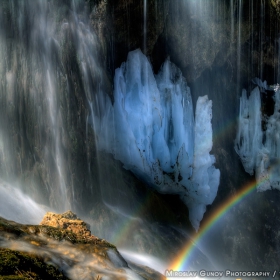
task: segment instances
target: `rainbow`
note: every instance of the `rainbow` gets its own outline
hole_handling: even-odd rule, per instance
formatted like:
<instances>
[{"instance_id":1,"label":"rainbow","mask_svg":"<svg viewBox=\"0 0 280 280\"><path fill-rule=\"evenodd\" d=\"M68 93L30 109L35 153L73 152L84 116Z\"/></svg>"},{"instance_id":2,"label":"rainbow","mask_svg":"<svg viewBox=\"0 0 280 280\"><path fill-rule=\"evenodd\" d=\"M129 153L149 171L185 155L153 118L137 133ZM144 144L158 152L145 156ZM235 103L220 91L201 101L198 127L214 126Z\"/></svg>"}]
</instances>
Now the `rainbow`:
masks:
<instances>
[{"instance_id":1,"label":"rainbow","mask_svg":"<svg viewBox=\"0 0 280 280\"><path fill-rule=\"evenodd\" d=\"M242 188L235 194L224 201L208 218L203 224L197 233L191 239L181 251L176 258L169 266L169 269L172 269L174 271L179 271L186 270L187 263L195 246L198 242L221 217L226 214L229 209L230 209L238 203L245 197L254 191L263 181L258 182L254 181L247 184Z\"/></svg>"},{"instance_id":2,"label":"rainbow","mask_svg":"<svg viewBox=\"0 0 280 280\"><path fill-rule=\"evenodd\" d=\"M145 212L145 208L150 204L151 198L151 194L147 194L146 198L144 200L140 205L139 203L139 207L135 207L135 208L129 216L127 216L119 226L117 231L114 235L114 238L109 242L111 242L117 246L122 246L122 242L126 242L127 235L130 231L134 224L137 225L141 219L137 217L141 217L143 212Z\"/></svg>"}]
</instances>

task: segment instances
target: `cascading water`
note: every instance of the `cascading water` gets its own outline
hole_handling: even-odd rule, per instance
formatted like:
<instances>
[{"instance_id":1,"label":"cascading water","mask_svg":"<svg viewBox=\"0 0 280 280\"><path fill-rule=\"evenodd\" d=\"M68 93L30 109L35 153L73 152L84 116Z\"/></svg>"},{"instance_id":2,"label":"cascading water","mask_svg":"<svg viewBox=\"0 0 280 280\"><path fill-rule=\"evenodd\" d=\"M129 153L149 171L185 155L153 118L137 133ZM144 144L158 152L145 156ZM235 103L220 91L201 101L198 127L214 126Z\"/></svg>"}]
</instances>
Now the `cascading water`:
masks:
<instances>
[{"instance_id":1,"label":"cascading water","mask_svg":"<svg viewBox=\"0 0 280 280\"><path fill-rule=\"evenodd\" d=\"M144 0L144 7L143 11L144 15L144 19L143 30L144 28L143 34L144 32L143 37L143 50L145 54L147 50L146 47L147 49L147 0Z\"/></svg>"},{"instance_id":2,"label":"cascading water","mask_svg":"<svg viewBox=\"0 0 280 280\"><path fill-rule=\"evenodd\" d=\"M27 1L23 2L13 1L3 1L1 13L1 75L2 79L1 96L1 167L0 172L2 177L13 184L18 183L25 191L38 200L50 205L59 211L63 211L72 208L78 208L76 199L83 192L78 186L82 176L85 189L93 191L93 180L89 170L82 170L84 166L90 167L90 156L86 162L81 162L80 156L89 154L88 145L82 145L79 133L87 126L83 109L87 105L85 96L90 100L95 97L91 93L96 86L94 79L99 80L101 70L96 59L97 51L95 35L91 33L79 12L79 8L83 5L82 1L73 1L72 6L64 3L58 4L48 1Z\"/></svg>"},{"instance_id":3,"label":"cascading water","mask_svg":"<svg viewBox=\"0 0 280 280\"><path fill-rule=\"evenodd\" d=\"M45 212L49 210L48 208L38 204L34 201L28 196L24 194L18 189L1 180L0 183L0 210L1 216L3 216L7 219L21 223L26 224L30 223L35 224L39 224L45 214Z\"/></svg>"},{"instance_id":4,"label":"cascading water","mask_svg":"<svg viewBox=\"0 0 280 280\"><path fill-rule=\"evenodd\" d=\"M59 209L64 210L70 207L70 200L66 185L66 159L62 149L64 133L63 117L61 113L61 103L59 90L66 77L61 75L61 66L59 61L60 51L59 43L54 35L55 24L48 16L48 2L38 0L36 3L11 1L2 5L8 5L2 10L1 49L1 76L4 77L1 90L1 133L2 138L1 153L1 176L12 182L22 182L23 177L35 176L26 181L26 185L30 183L36 195L41 196L36 189L40 179L46 189L41 191L49 193L51 204ZM28 174L33 169L37 169L37 174ZM61 202L56 201L56 197L64 197ZM38 174L43 170L42 174Z\"/></svg>"},{"instance_id":5,"label":"cascading water","mask_svg":"<svg viewBox=\"0 0 280 280\"><path fill-rule=\"evenodd\" d=\"M238 33L237 44L237 84L240 85L241 81L240 82L241 76L240 78L241 72L240 74L241 62L241 56L242 54L241 47L242 29L241 31L242 19L242 15L243 17L242 10L242 0L239 0L238 3L238 20L237 18L238 24Z\"/></svg>"}]
</instances>

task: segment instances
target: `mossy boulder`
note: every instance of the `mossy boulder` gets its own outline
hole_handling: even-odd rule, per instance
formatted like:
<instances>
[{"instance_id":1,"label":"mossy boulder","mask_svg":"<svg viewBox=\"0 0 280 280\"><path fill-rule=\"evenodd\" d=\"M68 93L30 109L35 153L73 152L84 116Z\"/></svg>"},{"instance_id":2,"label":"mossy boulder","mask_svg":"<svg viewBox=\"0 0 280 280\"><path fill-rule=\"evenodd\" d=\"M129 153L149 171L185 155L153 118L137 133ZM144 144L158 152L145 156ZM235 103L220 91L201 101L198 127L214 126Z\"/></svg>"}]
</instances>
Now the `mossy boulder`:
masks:
<instances>
[{"instance_id":1,"label":"mossy boulder","mask_svg":"<svg viewBox=\"0 0 280 280\"><path fill-rule=\"evenodd\" d=\"M96 237L92 235L87 224L70 211L63 214L47 213L41 223L56 225L57 227L46 225L24 225L13 222L0 217L0 280L5 279L34 279L38 280L42 279L103 279L101 278L121 280L133 277L138 278L140 274L143 279L151 280L158 279L165 279L165 277L152 269L135 264L128 265L127 261L121 256L116 247L105 240Z\"/></svg>"},{"instance_id":2,"label":"mossy boulder","mask_svg":"<svg viewBox=\"0 0 280 280\"><path fill-rule=\"evenodd\" d=\"M88 239L94 240L98 239L98 238L92 235L89 229L90 228L88 224L87 224L82 220L77 217L77 215L70 211L68 211L62 214L58 214L50 212L47 212L42 221L39 225L45 225L55 227L55 228L68 230L75 234L80 239L81 239L90 240Z\"/></svg>"}]
</instances>

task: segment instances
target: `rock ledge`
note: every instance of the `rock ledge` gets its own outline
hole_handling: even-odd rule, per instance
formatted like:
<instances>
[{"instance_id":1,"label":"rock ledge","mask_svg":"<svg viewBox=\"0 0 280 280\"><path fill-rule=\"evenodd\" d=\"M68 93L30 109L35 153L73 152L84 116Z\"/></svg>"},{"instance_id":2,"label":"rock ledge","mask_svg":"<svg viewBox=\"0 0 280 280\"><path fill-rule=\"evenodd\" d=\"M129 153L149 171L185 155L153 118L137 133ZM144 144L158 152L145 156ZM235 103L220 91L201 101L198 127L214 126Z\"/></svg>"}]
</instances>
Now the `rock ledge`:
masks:
<instances>
[{"instance_id":1,"label":"rock ledge","mask_svg":"<svg viewBox=\"0 0 280 280\"><path fill-rule=\"evenodd\" d=\"M68 211L62 214L58 214L51 212L47 212L44 217L40 224L40 225L44 225L54 227L56 228L70 231L77 236L78 239L90 240L94 240L98 239L98 238L91 234L90 227L89 225L82 220L78 218L76 214L75 215L72 211Z\"/></svg>"}]
</instances>

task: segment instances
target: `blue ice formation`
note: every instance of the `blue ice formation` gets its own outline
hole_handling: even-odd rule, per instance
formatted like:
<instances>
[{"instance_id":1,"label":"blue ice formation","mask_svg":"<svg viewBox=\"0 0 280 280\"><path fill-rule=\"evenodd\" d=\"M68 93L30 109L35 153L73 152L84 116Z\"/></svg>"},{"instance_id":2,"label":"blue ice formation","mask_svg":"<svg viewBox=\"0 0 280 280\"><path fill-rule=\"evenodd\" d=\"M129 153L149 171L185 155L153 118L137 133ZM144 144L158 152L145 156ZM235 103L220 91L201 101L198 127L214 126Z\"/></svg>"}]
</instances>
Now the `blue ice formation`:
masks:
<instances>
[{"instance_id":1,"label":"blue ice formation","mask_svg":"<svg viewBox=\"0 0 280 280\"><path fill-rule=\"evenodd\" d=\"M264 91L269 89L266 81L263 82L262 80L256 77L252 79L252 82L259 87L259 88L261 92L266 92Z\"/></svg>"},{"instance_id":2,"label":"blue ice formation","mask_svg":"<svg viewBox=\"0 0 280 280\"><path fill-rule=\"evenodd\" d=\"M243 90L240 100L240 104L239 123L237 135L235 142L235 149L242 161L245 171L252 175L255 173L255 176L258 182L258 191L264 191L273 188L280 190L280 109L280 92L279 87L269 87L275 89L274 102L275 100L274 113L269 117L262 114L261 109L261 99L260 94L265 94L260 92L259 87L255 87L248 98L245 90Z\"/></svg>"},{"instance_id":3,"label":"blue ice formation","mask_svg":"<svg viewBox=\"0 0 280 280\"><path fill-rule=\"evenodd\" d=\"M99 149L113 154L115 158L123 163L125 169L131 170L134 174L161 193L179 194L181 198L188 207L190 220L195 229L199 228L200 222L206 209L206 205L211 204L216 196L220 177L220 171L214 167L215 157L209 154L212 148L212 101L209 101L207 96L201 97L197 101L195 121L190 90L180 70L167 59L163 65L158 75L154 75L151 65L145 55L139 49L128 54L127 62L122 64L115 72L114 83L114 105L109 99L100 93L98 98L99 102L99 107L103 113L101 117L95 115L92 120L94 129L97 133Z\"/></svg>"}]
</instances>

